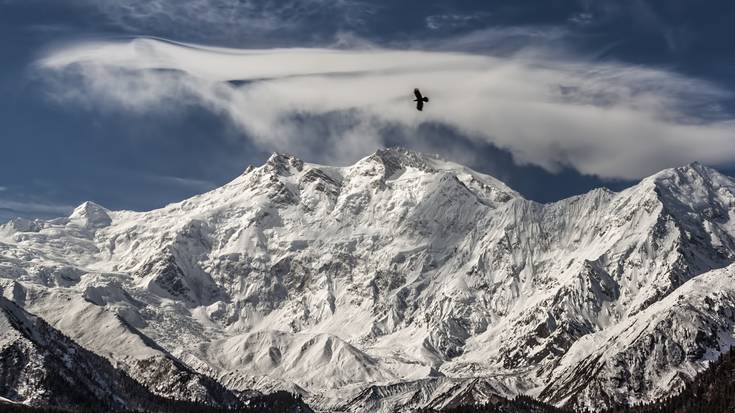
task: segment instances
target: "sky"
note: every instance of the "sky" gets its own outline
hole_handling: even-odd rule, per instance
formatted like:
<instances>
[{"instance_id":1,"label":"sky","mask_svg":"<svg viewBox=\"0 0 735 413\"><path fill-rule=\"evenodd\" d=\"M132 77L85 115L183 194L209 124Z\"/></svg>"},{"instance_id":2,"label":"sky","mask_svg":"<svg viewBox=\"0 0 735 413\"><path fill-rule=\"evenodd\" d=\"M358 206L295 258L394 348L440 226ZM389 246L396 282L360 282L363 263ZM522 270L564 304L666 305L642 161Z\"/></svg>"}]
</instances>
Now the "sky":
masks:
<instances>
[{"instance_id":1,"label":"sky","mask_svg":"<svg viewBox=\"0 0 735 413\"><path fill-rule=\"evenodd\" d=\"M496 0L492 1L222 0L0 0L0 221L13 216L48 217L64 215L87 199L111 209L150 210L220 186L277 151L291 153L309 162L346 166L382 147L400 146L441 156L495 176L531 200L551 202L602 186L618 191L659 170L698 161L735 176L735 51L729 43L735 36L735 3L728 0ZM416 86L432 99L423 112L416 112L410 99Z\"/></svg>"}]
</instances>

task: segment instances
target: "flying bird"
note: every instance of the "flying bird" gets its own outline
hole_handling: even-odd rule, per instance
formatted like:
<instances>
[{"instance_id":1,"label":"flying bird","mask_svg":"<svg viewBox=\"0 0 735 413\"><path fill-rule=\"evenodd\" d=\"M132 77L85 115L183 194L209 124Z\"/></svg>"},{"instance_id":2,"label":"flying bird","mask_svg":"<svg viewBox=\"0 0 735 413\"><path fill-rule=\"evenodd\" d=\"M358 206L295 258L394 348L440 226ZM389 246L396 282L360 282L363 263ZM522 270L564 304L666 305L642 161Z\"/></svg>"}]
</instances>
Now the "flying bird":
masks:
<instances>
[{"instance_id":1,"label":"flying bird","mask_svg":"<svg viewBox=\"0 0 735 413\"><path fill-rule=\"evenodd\" d=\"M417 103L416 107L418 111L422 111L425 102L429 102L429 98L423 96L418 88L414 88L414 94L417 98L413 100Z\"/></svg>"}]
</instances>

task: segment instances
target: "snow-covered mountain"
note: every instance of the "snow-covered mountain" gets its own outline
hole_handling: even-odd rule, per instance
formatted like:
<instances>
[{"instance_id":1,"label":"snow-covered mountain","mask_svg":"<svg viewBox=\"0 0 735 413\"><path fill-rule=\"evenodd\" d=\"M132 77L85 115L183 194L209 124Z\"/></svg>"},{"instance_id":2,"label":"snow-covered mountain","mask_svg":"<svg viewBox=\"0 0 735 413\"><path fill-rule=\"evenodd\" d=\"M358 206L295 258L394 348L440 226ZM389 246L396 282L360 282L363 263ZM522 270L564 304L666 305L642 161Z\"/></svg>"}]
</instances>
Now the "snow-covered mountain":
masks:
<instances>
[{"instance_id":1,"label":"snow-covered mountain","mask_svg":"<svg viewBox=\"0 0 735 413\"><path fill-rule=\"evenodd\" d=\"M525 199L496 179L432 156L389 148L342 168L309 164L289 155L273 155L263 167L251 168L221 188L151 212L111 211L88 201L67 217L48 221L15 219L0 227L0 287L4 296L119 367L158 395L193 400L218 400L217 384L206 380L211 375L231 391L286 389L301 393L314 408L348 411L388 411L451 405L460 397L481 401L524 393L558 405L595 408L654 399L680 387L735 341L735 181L699 164L663 171L618 194L602 189L551 204L539 204Z\"/></svg>"},{"instance_id":2,"label":"snow-covered mountain","mask_svg":"<svg viewBox=\"0 0 735 413\"><path fill-rule=\"evenodd\" d=\"M1 362L0 377L0 390L5 397L24 401L32 405L52 405L64 408L80 408L94 409L106 406L113 409L126 409L145 408L152 404L152 397L145 388L111 366L109 361L80 347L39 318L29 314L4 297L0 297L0 358Z\"/></svg>"}]
</instances>

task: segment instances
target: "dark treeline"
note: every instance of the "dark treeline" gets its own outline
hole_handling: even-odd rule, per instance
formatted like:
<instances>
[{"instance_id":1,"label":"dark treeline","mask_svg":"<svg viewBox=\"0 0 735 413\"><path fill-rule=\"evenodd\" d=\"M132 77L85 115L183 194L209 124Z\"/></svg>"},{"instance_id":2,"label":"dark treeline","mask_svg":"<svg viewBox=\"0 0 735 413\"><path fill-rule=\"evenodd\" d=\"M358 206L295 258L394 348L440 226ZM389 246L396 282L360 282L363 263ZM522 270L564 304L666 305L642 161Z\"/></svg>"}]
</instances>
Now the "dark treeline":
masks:
<instances>
[{"instance_id":1,"label":"dark treeline","mask_svg":"<svg viewBox=\"0 0 735 413\"><path fill-rule=\"evenodd\" d=\"M568 410L560 409L543 403L528 396L520 395L511 400L504 400L499 402L491 403L484 405L460 406L453 407L440 410L425 409L420 411L420 413L513 413L572 413Z\"/></svg>"},{"instance_id":2,"label":"dark treeline","mask_svg":"<svg viewBox=\"0 0 735 413\"><path fill-rule=\"evenodd\" d=\"M735 412L735 351L730 351L722 355L700 374L679 393L652 403L643 405L620 407L608 410L602 413L708 413ZM230 413L234 412L253 413L305 413L313 411L298 397L286 392L277 392L272 394L255 397L236 409L224 409L188 402L160 398L151 401L155 407L145 410L150 412L171 413ZM503 400L489 405L458 406L441 410L423 409L420 413L570 413L573 411L556 408L527 396L519 396L511 400ZM37 408L21 405L0 403L0 411L4 413L63 413L71 411L49 408ZM90 412L110 412L116 410L107 408L84 409Z\"/></svg>"},{"instance_id":3,"label":"dark treeline","mask_svg":"<svg viewBox=\"0 0 735 413\"><path fill-rule=\"evenodd\" d=\"M601 413L730 413L735 412L735 351L731 351L724 353L703 372L698 375L681 392L649 404L621 407L610 409ZM520 396L512 400L504 401L496 404L480 406L461 406L441 410L440 413L573 413L569 410L559 409L545 404L526 396ZM439 413L435 410L423 410L422 413ZM583 411L578 413L592 413Z\"/></svg>"},{"instance_id":4,"label":"dark treeline","mask_svg":"<svg viewBox=\"0 0 735 413\"><path fill-rule=\"evenodd\" d=\"M122 370L115 367L106 359L86 349L41 319L33 316L0 295L0 310L14 329L24 337L0 348L0 395L8 399L20 399L16 389L25 383L19 379L29 375L31 383L39 389L35 403L42 406L32 407L11 403L0 402L0 413L11 412L111 412L132 411L166 413L219 413L231 412L294 413L311 412L310 408L297 396L282 392L258 396L242 401L232 392L210 377L201 375L210 405L166 398L153 393L149 389ZM184 385L188 377L184 376L175 385ZM193 374L187 367L182 365L179 370ZM35 358L42 368L35 368L33 362Z\"/></svg>"},{"instance_id":5,"label":"dark treeline","mask_svg":"<svg viewBox=\"0 0 735 413\"><path fill-rule=\"evenodd\" d=\"M5 413L67 413L84 411L86 413L108 413L112 412L123 413L148 413L152 412L159 413L312 413L311 409L301 400L300 396L295 396L287 392L280 391L270 394L251 398L243 405L237 408L229 409L215 407L184 401L165 399L160 399L155 407L144 411L132 410L118 410L100 407L77 409L60 409L44 407L34 407L23 405L0 402L0 412Z\"/></svg>"},{"instance_id":6,"label":"dark treeline","mask_svg":"<svg viewBox=\"0 0 735 413\"><path fill-rule=\"evenodd\" d=\"M703 372L696 376L694 380L686 386L684 390L679 393L652 403L643 405L613 409L604 413L706 413L735 412L735 351L730 351L722 355Z\"/></svg>"}]
</instances>

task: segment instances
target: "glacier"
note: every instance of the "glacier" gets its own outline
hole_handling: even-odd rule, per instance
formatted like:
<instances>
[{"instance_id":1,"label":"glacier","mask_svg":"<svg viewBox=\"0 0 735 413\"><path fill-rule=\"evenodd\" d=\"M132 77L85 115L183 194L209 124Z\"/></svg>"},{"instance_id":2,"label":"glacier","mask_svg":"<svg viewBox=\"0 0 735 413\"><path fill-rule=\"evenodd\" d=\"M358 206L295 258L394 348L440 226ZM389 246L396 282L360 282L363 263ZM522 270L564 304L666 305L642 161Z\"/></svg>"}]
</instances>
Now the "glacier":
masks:
<instances>
[{"instance_id":1,"label":"glacier","mask_svg":"<svg viewBox=\"0 0 735 413\"><path fill-rule=\"evenodd\" d=\"M550 204L531 202L495 178L434 156L394 147L380 150L348 167L314 165L287 154L273 154L263 166L252 167L221 188L148 212L112 211L89 201L77 207L69 217L46 220L13 219L0 227L0 288L4 298L43 320L85 348L104 358L159 396L227 405L229 395L286 390L301 394L312 407L325 411L405 411L421 407L442 408L465 398L479 402L525 393L557 406L595 410L656 399L680 388L735 343L735 180L697 163L662 171L619 193L601 189Z\"/></svg>"}]
</instances>

